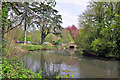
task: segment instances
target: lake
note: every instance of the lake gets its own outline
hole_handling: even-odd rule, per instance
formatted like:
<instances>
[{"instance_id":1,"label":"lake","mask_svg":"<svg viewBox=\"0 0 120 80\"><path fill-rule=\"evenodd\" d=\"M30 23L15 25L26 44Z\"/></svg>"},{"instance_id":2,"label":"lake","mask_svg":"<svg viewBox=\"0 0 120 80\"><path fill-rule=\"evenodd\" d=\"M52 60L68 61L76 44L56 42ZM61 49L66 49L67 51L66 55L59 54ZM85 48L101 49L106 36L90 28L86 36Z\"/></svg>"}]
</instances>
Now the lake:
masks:
<instances>
[{"instance_id":1,"label":"lake","mask_svg":"<svg viewBox=\"0 0 120 80\"><path fill-rule=\"evenodd\" d=\"M70 70L72 74L76 78L118 78L118 61L105 60L101 60L93 58L86 57L82 55L81 56L81 51L79 50L43 50L39 51L34 51L30 52L26 55L23 56L23 61L26 67L26 69L32 69L32 71L38 73L40 69L41 71L42 69L42 71L41 75L45 75L45 77L50 78L55 78L57 74L58 75L62 76L64 74L63 70Z\"/></svg>"}]
</instances>

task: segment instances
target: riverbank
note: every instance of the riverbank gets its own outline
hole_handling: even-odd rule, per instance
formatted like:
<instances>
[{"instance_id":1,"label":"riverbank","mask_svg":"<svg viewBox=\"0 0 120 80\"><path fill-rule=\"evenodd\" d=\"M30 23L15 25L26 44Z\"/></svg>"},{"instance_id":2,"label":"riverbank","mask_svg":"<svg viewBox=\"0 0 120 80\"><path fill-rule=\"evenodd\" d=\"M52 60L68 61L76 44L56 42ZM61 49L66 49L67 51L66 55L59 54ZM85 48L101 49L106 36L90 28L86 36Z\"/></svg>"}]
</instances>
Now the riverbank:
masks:
<instances>
[{"instance_id":1,"label":"riverbank","mask_svg":"<svg viewBox=\"0 0 120 80\"><path fill-rule=\"evenodd\" d=\"M14 49L14 53L12 50L13 53L8 53L11 58L11 60L7 58L3 58L3 64L4 62L3 69L3 75L4 77L2 78L39 78L37 77L41 78L40 71L39 74L35 73L30 70L25 69L24 65L26 64L23 65L23 63L21 63L20 58L20 53L22 57L22 53L24 55L26 53L27 53L29 54L27 55L31 55L31 57L35 57L30 59L39 59L37 60L32 60L34 61L39 61L41 62L39 62L38 62L41 66L42 64L40 64L42 62L43 63L45 63L42 61L45 61L46 64L47 60L49 62L51 60L56 63L56 65L66 61L66 65L74 65L72 64L76 63L76 61L81 64L81 60L83 63L87 62L87 60L86 62L87 58L81 59L83 58L78 59L75 56L76 53L80 54L80 52L75 51L71 52L73 51L69 51L65 52L67 51L61 52L63 51L59 50L61 51L55 50L58 51L57 53L55 52L56 53L51 56L51 54L50 54L45 55L47 54L45 52L47 52L48 53L48 51L49 51L49 54L50 53L50 51L51 50L45 51L47 50L43 50L44 52L42 52L42 49L44 48L41 48L41 51L37 51L40 53L36 54L32 54L32 55L28 53L29 51L30 50L27 50L31 48L26 46L39 46L39 47L43 45L23 45L17 44L19 45L14 44L11 45L12 47L9 46L11 49L10 48L8 52L12 52L11 51L9 51ZM91 57L89 58L93 59L92 61L95 59L90 56L87 57ZM43 70L47 71L47 69L43 69L42 71L45 71ZM18 57L16 59L12 58L14 57ZM31 63L35 63L33 62L31 62L27 61L27 62ZM101 62L101 60L96 60L99 61ZM15 56L11 56L11 54L13 55ZM27 60L26 56L25 59L26 60ZM85 67L86 65L85 63L85 65L83 64ZM41 52L42 54L42 55L40 54ZM36 50L35 53L37 52ZM72 54L73 56L70 55ZM35 66L38 67L40 66ZM57 75L56 78L58 77ZM12 46L14 45L14 47ZM32 53L34 53L33 51ZM53 53L52 51L51 53ZM92 63L94 62L92 62L90 62ZM44 66L43 68L45 68ZM38 69L37 67L36 69ZM64 54L61 54L62 53ZM43 55L45 56L42 56ZM17 59L18 58L20 59ZM89 62L89 59L88 60ZM41 61L40 60L43 60ZM65 61L62 61L63 60ZM51 75L51 72L50 73ZM37 76L38 75L40 76Z\"/></svg>"},{"instance_id":2,"label":"riverbank","mask_svg":"<svg viewBox=\"0 0 120 80\"><path fill-rule=\"evenodd\" d=\"M2 60L3 64L2 62L2 79L11 78L40 78L44 79L45 78L41 76L41 72L42 72L40 69L39 73L36 73L31 70L26 69L24 64L21 59L22 59L22 55L24 55L28 53L29 51L40 50L47 50L56 49L56 48L55 46L45 45L33 45L31 44L25 45L13 43L11 44L6 43L5 45L7 46L3 48L3 52L1 53L3 53Z\"/></svg>"},{"instance_id":3,"label":"riverbank","mask_svg":"<svg viewBox=\"0 0 120 80\"><path fill-rule=\"evenodd\" d=\"M46 50L55 50L64 49L60 46L51 46L50 44L38 45L29 44L23 45L25 44L19 44L14 43L7 45L7 50L4 50L7 52L4 54L6 58L11 57L15 57L19 59L21 55L23 55L31 51L35 51ZM91 50L91 52L90 52L82 50L80 51L82 51L81 55L83 55L87 57L99 59L104 60L119 60L120 62L120 58L116 57L109 56L103 55L98 55L100 54L96 55L95 54L97 54L97 53L94 54Z\"/></svg>"},{"instance_id":4,"label":"riverbank","mask_svg":"<svg viewBox=\"0 0 120 80\"><path fill-rule=\"evenodd\" d=\"M56 49L57 49L57 47L49 45L50 44L40 45L26 44L28 45L20 45L20 46L23 50L32 51L47 50Z\"/></svg>"},{"instance_id":5,"label":"riverbank","mask_svg":"<svg viewBox=\"0 0 120 80\"><path fill-rule=\"evenodd\" d=\"M4 44L7 46L3 48L2 49L2 68L1 66L2 70L1 68L2 72L1 70L2 77L1 75L2 79L11 78L41 78L43 77L39 74L43 71L39 71L39 73L36 73L31 70L28 70L26 69L24 64L21 59L22 55L25 55L28 51L21 48L20 45L16 45L15 43L10 44L8 43Z\"/></svg>"},{"instance_id":6,"label":"riverbank","mask_svg":"<svg viewBox=\"0 0 120 80\"><path fill-rule=\"evenodd\" d=\"M26 45L21 45L21 49L23 49L25 51L33 51L46 50L50 50L63 49L59 46L60 47L54 46L49 45L51 44L41 45L37 45L30 44ZM100 54L96 55L94 53L83 51L83 54L81 54L87 57L98 59L103 60L116 60L120 61L120 58L119 57L111 56L107 55L109 56L103 55L98 55Z\"/></svg>"},{"instance_id":7,"label":"riverbank","mask_svg":"<svg viewBox=\"0 0 120 80\"><path fill-rule=\"evenodd\" d=\"M107 55L109 56L103 55L95 55L94 53L83 51L83 54L81 54L85 57L89 58L102 60L109 61L109 60L116 61L120 61L120 58L118 57L111 56Z\"/></svg>"}]
</instances>

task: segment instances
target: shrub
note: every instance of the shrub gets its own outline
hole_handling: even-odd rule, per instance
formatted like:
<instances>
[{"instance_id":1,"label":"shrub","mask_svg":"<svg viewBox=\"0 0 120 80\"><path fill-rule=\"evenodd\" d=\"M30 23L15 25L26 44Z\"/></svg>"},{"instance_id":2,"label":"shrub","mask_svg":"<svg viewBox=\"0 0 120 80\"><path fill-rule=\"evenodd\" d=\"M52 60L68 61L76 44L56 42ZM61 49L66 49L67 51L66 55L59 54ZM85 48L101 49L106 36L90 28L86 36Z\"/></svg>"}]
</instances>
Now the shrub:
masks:
<instances>
[{"instance_id":1,"label":"shrub","mask_svg":"<svg viewBox=\"0 0 120 80\"><path fill-rule=\"evenodd\" d=\"M70 77L74 78L74 76L72 75L70 70L64 70L61 72L65 74L63 75L61 75L62 78L72 78ZM58 75L55 77L58 79L61 77Z\"/></svg>"},{"instance_id":2,"label":"shrub","mask_svg":"<svg viewBox=\"0 0 120 80\"><path fill-rule=\"evenodd\" d=\"M25 69L23 63L21 61L14 59L13 59L10 61L9 61L5 58L3 58L2 71L2 78L42 78L40 74L41 73L41 69L39 72L40 73L35 73L31 71L33 70L29 70Z\"/></svg>"}]
</instances>

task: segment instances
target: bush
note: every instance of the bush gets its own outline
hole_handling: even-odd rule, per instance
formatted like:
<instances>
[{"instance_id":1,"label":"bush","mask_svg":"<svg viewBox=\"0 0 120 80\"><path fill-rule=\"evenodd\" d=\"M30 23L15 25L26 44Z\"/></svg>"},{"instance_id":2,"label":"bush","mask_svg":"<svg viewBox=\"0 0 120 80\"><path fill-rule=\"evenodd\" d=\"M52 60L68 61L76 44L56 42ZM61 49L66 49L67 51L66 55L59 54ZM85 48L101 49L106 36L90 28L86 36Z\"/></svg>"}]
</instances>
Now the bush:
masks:
<instances>
[{"instance_id":1,"label":"bush","mask_svg":"<svg viewBox=\"0 0 120 80\"><path fill-rule=\"evenodd\" d=\"M39 72L40 73L35 73L31 71L33 70L26 70L24 67L23 63L21 61L14 59L13 59L10 61L9 61L5 58L3 58L2 71L2 78L42 78L40 74L41 73L41 69Z\"/></svg>"},{"instance_id":2,"label":"bush","mask_svg":"<svg viewBox=\"0 0 120 80\"><path fill-rule=\"evenodd\" d=\"M72 75L70 70L64 70L61 72L65 74L61 76L61 78L74 78L74 76ZM58 74L56 77L58 79L60 79L60 77Z\"/></svg>"},{"instance_id":3,"label":"bush","mask_svg":"<svg viewBox=\"0 0 120 80\"><path fill-rule=\"evenodd\" d=\"M7 48L2 48L3 51L8 54L9 52Z\"/></svg>"},{"instance_id":4,"label":"bush","mask_svg":"<svg viewBox=\"0 0 120 80\"><path fill-rule=\"evenodd\" d=\"M55 41L54 44L55 45L60 45L62 43L62 39L59 39Z\"/></svg>"}]
</instances>

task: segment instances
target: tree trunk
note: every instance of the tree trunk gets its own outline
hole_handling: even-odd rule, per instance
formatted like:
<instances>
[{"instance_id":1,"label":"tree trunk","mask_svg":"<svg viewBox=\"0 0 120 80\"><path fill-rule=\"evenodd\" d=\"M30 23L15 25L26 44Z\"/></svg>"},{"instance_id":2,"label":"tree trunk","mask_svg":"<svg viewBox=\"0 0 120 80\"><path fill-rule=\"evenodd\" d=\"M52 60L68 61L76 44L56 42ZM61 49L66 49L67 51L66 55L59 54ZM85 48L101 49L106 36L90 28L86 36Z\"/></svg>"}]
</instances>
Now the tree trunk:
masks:
<instances>
[{"instance_id":1,"label":"tree trunk","mask_svg":"<svg viewBox=\"0 0 120 80\"><path fill-rule=\"evenodd\" d=\"M45 36L44 25L42 26L41 35L41 40L40 44L44 44L43 43L45 39Z\"/></svg>"},{"instance_id":2,"label":"tree trunk","mask_svg":"<svg viewBox=\"0 0 120 80\"><path fill-rule=\"evenodd\" d=\"M2 25L2 29L0 28L2 32L2 34L0 36L2 40L1 39L2 43L2 45L1 43L3 49L5 46L6 46L4 40L4 35L5 25Z\"/></svg>"},{"instance_id":3,"label":"tree trunk","mask_svg":"<svg viewBox=\"0 0 120 80\"><path fill-rule=\"evenodd\" d=\"M2 25L2 30L1 28L2 32L2 39L4 39L4 33L5 27L6 26Z\"/></svg>"},{"instance_id":4,"label":"tree trunk","mask_svg":"<svg viewBox=\"0 0 120 80\"><path fill-rule=\"evenodd\" d=\"M24 45L26 45L26 35L27 31L26 26L26 19L25 21L24 32Z\"/></svg>"},{"instance_id":5,"label":"tree trunk","mask_svg":"<svg viewBox=\"0 0 120 80\"><path fill-rule=\"evenodd\" d=\"M45 39L48 34L45 34L47 33L43 30L42 29L41 38L41 43L39 44L43 44Z\"/></svg>"},{"instance_id":6,"label":"tree trunk","mask_svg":"<svg viewBox=\"0 0 120 80\"><path fill-rule=\"evenodd\" d=\"M41 43L39 44L43 44L43 43L45 39L43 38L41 38Z\"/></svg>"},{"instance_id":7,"label":"tree trunk","mask_svg":"<svg viewBox=\"0 0 120 80\"><path fill-rule=\"evenodd\" d=\"M45 40L45 36L43 31L42 30L41 39L41 43L39 44L43 44L44 40Z\"/></svg>"}]
</instances>

